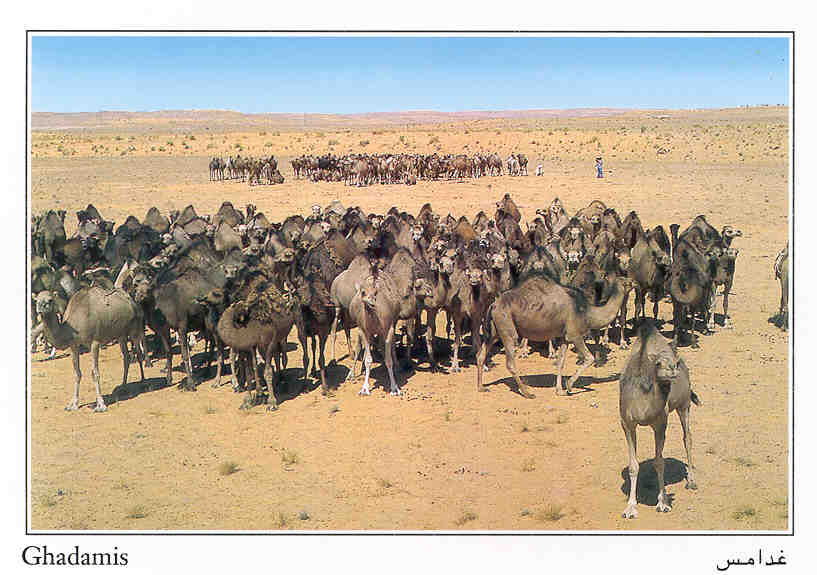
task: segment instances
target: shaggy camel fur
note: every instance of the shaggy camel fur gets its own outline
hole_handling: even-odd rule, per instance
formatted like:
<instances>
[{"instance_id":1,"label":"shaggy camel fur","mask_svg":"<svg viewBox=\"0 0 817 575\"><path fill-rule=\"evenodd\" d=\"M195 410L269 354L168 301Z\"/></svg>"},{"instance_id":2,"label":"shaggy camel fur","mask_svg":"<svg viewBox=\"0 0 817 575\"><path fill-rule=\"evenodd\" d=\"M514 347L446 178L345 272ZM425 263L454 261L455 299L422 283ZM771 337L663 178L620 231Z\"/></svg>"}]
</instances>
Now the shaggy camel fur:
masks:
<instances>
[{"instance_id":1,"label":"shaggy camel fur","mask_svg":"<svg viewBox=\"0 0 817 575\"><path fill-rule=\"evenodd\" d=\"M90 346L92 361L92 375L96 389L96 404L94 411L101 412L107 409L100 389L99 346L118 340L120 345L124 364L122 386L126 384L130 360L127 348L128 337L132 340L137 354L142 381L144 381L143 360L142 356L144 329L142 310L122 289L107 290L100 287L93 286L81 289L72 296L68 303L62 322L57 316L54 296L48 291L38 293L36 307L43 320L45 337L57 349L71 348L75 379L74 397L65 410L72 411L79 408L79 387L81 378L80 361L80 345Z\"/></svg>"},{"instance_id":2,"label":"shaggy camel fur","mask_svg":"<svg viewBox=\"0 0 817 575\"><path fill-rule=\"evenodd\" d=\"M515 362L515 350L520 337L540 342L564 337L564 342L561 347L555 394L562 395L562 373L568 345L573 344L583 364L568 381L565 392L569 395L573 385L589 364L592 357L583 340L590 330L604 328L615 318L627 293L632 289L632 281L628 278L617 278L611 287L609 299L603 306L592 306L581 291L563 286L545 275L533 275L517 287L499 295L486 313L484 331L488 336L487 345L482 346L477 356L477 391L486 391L482 381L485 362L488 351L498 339L502 340L505 350L507 366L515 381L519 393L528 399L536 397L519 377Z\"/></svg>"},{"instance_id":3,"label":"shaggy camel fur","mask_svg":"<svg viewBox=\"0 0 817 575\"><path fill-rule=\"evenodd\" d=\"M639 466L636 451L636 428L640 425L653 427L655 439L655 457L653 461L658 480L658 500L656 508L657 512L667 512L671 510L665 490L663 450L668 416L672 411L677 411L681 423L688 464L686 489L696 489L691 451L692 442L689 421L690 403L701 404L691 387L688 368L673 346L662 337L653 323L645 320L638 329L639 340L635 345L620 382L620 416L628 447L630 484L629 500L622 517L637 518L636 491Z\"/></svg>"}]
</instances>

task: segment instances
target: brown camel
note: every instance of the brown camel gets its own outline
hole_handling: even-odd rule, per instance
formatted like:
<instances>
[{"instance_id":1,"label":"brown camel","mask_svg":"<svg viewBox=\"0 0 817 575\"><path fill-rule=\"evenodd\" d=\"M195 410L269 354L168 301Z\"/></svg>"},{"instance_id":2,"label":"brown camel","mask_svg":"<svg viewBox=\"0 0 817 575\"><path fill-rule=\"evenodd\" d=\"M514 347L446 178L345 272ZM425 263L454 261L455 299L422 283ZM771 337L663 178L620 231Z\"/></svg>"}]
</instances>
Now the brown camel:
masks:
<instances>
[{"instance_id":1,"label":"brown camel","mask_svg":"<svg viewBox=\"0 0 817 575\"><path fill-rule=\"evenodd\" d=\"M661 336L653 322L645 321L639 326L638 339L620 381L620 416L628 447L629 457L630 492L627 506L622 516L626 518L637 518L636 491L639 465L636 453L636 428L640 425L653 427L655 439L655 457L653 461L658 480L658 500L656 508L657 512L669 512L670 508L664 485L664 462L662 454L664 445L668 414L677 410L683 432L683 439L687 455L687 489L696 489L691 451L691 434L689 426L689 411L691 403L701 404L691 387L688 368L673 346Z\"/></svg>"},{"instance_id":2,"label":"brown camel","mask_svg":"<svg viewBox=\"0 0 817 575\"><path fill-rule=\"evenodd\" d=\"M141 351L143 347L144 325L142 310L127 293L120 289L109 290L96 286L81 289L72 296L65 310L63 321L57 317L55 298L51 292L44 291L37 294L36 309L43 319L45 338L57 349L71 348L72 358L75 375L75 386L72 400L66 408L69 412L79 408L79 387L81 378L80 361L80 345L90 346L92 361L92 375L96 389L96 405L93 411L100 412L107 410L100 388L99 353L100 346L118 340L120 345L124 364L122 386L126 384L130 360L127 345L128 337L132 340L137 354L142 381L144 381L143 359Z\"/></svg>"},{"instance_id":3,"label":"brown camel","mask_svg":"<svg viewBox=\"0 0 817 575\"><path fill-rule=\"evenodd\" d=\"M527 385L522 382L517 372L515 361L515 350L520 336L539 343L563 337L564 341L561 347L556 386L556 395L562 395L562 373L568 345L572 344L584 363L568 381L565 392L569 395L575 382L588 366L592 357L583 340L592 329L600 329L611 323L618 313L625 297L634 285L629 278L617 278L611 287L609 299L603 306L593 306L581 291L562 285L545 275L537 275L530 277L518 286L499 295L486 314L484 331L489 334L487 344L481 347L477 357L477 391L486 391L482 379L487 352L498 339L502 340L505 350L507 366L514 378L519 393L527 398L535 397Z\"/></svg>"}]
</instances>

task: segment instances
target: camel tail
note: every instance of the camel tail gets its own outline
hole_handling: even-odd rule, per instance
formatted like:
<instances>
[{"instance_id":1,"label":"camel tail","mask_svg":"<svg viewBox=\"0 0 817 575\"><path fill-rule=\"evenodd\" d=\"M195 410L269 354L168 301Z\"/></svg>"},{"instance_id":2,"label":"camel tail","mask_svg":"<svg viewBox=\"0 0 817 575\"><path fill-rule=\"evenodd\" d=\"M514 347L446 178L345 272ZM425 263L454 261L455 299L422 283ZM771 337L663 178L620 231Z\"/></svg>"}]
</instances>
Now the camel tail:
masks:
<instances>
[{"instance_id":1,"label":"camel tail","mask_svg":"<svg viewBox=\"0 0 817 575\"><path fill-rule=\"evenodd\" d=\"M693 403L698 406L701 406L702 404L700 400L694 391L690 390L690 398Z\"/></svg>"}]
</instances>

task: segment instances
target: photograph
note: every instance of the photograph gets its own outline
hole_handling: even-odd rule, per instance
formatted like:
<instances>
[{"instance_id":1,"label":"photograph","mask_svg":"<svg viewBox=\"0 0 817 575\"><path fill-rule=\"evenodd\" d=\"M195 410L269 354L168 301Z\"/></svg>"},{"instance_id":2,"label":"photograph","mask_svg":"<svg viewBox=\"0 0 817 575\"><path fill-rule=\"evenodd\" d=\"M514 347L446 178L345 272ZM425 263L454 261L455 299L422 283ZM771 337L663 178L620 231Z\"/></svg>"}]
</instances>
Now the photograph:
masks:
<instances>
[{"instance_id":1,"label":"photograph","mask_svg":"<svg viewBox=\"0 0 817 575\"><path fill-rule=\"evenodd\" d=\"M17 566L135 566L136 549L201 548L211 544L245 558L258 546L342 545L337 535L356 535L355 546L416 544L406 550L473 545L531 545L639 548L645 535L695 538L706 550L690 561L716 572L744 565L787 566L794 536L794 280L789 281L789 256L794 257L794 31L585 32L425 31L68 30L27 28L26 35L25 188L12 191L24 209L25 305L8 320L25 331L11 353L26 381L9 394L22 424L15 426L15 559Z\"/></svg>"}]
</instances>

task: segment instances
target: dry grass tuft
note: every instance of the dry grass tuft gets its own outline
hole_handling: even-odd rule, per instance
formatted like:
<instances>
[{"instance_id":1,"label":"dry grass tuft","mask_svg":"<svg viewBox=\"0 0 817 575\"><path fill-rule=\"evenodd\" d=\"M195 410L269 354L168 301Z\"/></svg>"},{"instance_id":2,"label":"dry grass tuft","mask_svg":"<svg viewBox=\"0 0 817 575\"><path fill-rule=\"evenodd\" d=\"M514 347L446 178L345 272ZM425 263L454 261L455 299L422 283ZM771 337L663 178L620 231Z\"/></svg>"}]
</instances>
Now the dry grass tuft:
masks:
<instances>
[{"instance_id":1,"label":"dry grass tuft","mask_svg":"<svg viewBox=\"0 0 817 575\"><path fill-rule=\"evenodd\" d=\"M535 470L536 468L535 458L529 458L527 459L526 459L522 466L522 471L525 472L531 472Z\"/></svg>"},{"instance_id":2,"label":"dry grass tuft","mask_svg":"<svg viewBox=\"0 0 817 575\"><path fill-rule=\"evenodd\" d=\"M474 513L470 511L466 511L454 522L458 526L462 526L467 523L471 521L476 520L478 516Z\"/></svg>"},{"instance_id":3,"label":"dry grass tuft","mask_svg":"<svg viewBox=\"0 0 817 575\"><path fill-rule=\"evenodd\" d=\"M541 511L536 515L536 519L542 522L553 522L557 521L566 515L563 512L561 505L554 504L550 504Z\"/></svg>"},{"instance_id":4,"label":"dry grass tuft","mask_svg":"<svg viewBox=\"0 0 817 575\"><path fill-rule=\"evenodd\" d=\"M129 519L138 519L146 517L148 515L146 509L141 505L135 505L129 509L125 517Z\"/></svg>"},{"instance_id":5,"label":"dry grass tuft","mask_svg":"<svg viewBox=\"0 0 817 575\"><path fill-rule=\"evenodd\" d=\"M735 510L732 514L732 518L737 520L741 520L753 517L757 515L757 510L753 507L749 505L744 505Z\"/></svg>"},{"instance_id":6,"label":"dry grass tuft","mask_svg":"<svg viewBox=\"0 0 817 575\"><path fill-rule=\"evenodd\" d=\"M283 464L288 465L293 465L299 463L299 458L297 453L286 449L282 452L281 459Z\"/></svg>"},{"instance_id":7,"label":"dry grass tuft","mask_svg":"<svg viewBox=\"0 0 817 575\"><path fill-rule=\"evenodd\" d=\"M219 474L223 476L231 475L239 471L239 467L237 463L230 461L222 462L219 466Z\"/></svg>"}]
</instances>

